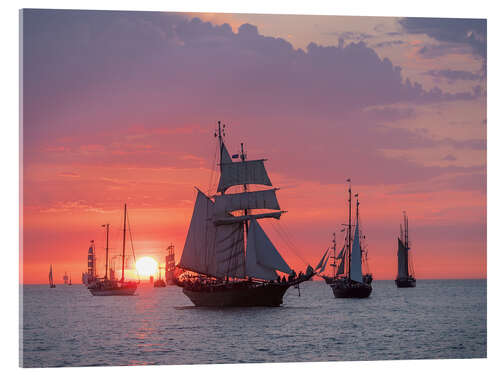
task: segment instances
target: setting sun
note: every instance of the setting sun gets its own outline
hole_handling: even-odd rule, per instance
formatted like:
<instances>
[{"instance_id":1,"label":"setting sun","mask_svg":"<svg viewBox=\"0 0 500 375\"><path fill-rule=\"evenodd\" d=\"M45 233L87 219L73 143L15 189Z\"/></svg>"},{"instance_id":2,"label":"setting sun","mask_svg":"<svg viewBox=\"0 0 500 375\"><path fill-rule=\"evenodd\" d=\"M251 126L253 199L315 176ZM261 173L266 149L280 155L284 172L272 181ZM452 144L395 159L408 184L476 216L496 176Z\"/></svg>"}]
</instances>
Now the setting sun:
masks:
<instances>
[{"instance_id":1,"label":"setting sun","mask_svg":"<svg viewBox=\"0 0 500 375\"><path fill-rule=\"evenodd\" d=\"M150 277L148 276L153 276L157 273L158 267L158 262L152 258L148 256L144 256L137 260L136 265L137 273L138 271L139 276Z\"/></svg>"}]
</instances>

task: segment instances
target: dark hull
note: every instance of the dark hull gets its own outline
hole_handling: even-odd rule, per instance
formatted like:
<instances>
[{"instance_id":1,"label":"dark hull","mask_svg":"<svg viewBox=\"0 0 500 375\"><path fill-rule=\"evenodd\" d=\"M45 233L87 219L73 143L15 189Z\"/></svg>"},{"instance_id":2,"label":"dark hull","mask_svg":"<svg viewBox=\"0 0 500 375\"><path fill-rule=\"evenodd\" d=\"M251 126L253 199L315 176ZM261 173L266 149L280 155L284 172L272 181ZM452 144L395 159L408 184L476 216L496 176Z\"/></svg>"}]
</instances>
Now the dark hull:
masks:
<instances>
[{"instance_id":1,"label":"dark hull","mask_svg":"<svg viewBox=\"0 0 500 375\"><path fill-rule=\"evenodd\" d=\"M131 296L135 294L137 287L137 283L132 282L128 282L121 284L114 282L97 282L88 287L90 293L94 296Z\"/></svg>"},{"instance_id":2,"label":"dark hull","mask_svg":"<svg viewBox=\"0 0 500 375\"><path fill-rule=\"evenodd\" d=\"M369 297L372 291L372 285L365 283L360 283L351 281L347 281L343 279L339 280L334 280L332 284L330 284L334 295L337 298L365 298Z\"/></svg>"},{"instance_id":3,"label":"dark hull","mask_svg":"<svg viewBox=\"0 0 500 375\"><path fill-rule=\"evenodd\" d=\"M363 282L367 284L371 285L373 278L371 274L365 274L367 275L363 275ZM334 282L335 278L333 277L322 275L321 276L324 280L326 284L330 285Z\"/></svg>"},{"instance_id":4,"label":"dark hull","mask_svg":"<svg viewBox=\"0 0 500 375\"><path fill-rule=\"evenodd\" d=\"M416 279L415 279L411 277L409 278L404 278L396 279L395 282L397 287L400 288L411 288L416 287Z\"/></svg>"},{"instance_id":5,"label":"dark hull","mask_svg":"<svg viewBox=\"0 0 500 375\"><path fill-rule=\"evenodd\" d=\"M210 307L240 307L263 306L280 306L283 302L283 296L290 285L282 285L264 284L260 286L250 286L234 288L225 287L223 288L216 288L212 291L205 290L195 291L183 287L184 294L197 306Z\"/></svg>"},{"instance_id":6,"label":"dark hull","mask_svg":"<svg viewBox=\"0 0 500 375\"><path fill-rule=\"evenodd\" d=\"M283 302L283 297L288 288L310 279L313 275L312 274L295 280L283 283L263 282L256 282L248 281L236 283L223 284L208 286L196 286L183 285L183 293L192 301L195 306L204 307L249 307L260 306L275 307L280 306Z\"/></svg>"}]
</instances>

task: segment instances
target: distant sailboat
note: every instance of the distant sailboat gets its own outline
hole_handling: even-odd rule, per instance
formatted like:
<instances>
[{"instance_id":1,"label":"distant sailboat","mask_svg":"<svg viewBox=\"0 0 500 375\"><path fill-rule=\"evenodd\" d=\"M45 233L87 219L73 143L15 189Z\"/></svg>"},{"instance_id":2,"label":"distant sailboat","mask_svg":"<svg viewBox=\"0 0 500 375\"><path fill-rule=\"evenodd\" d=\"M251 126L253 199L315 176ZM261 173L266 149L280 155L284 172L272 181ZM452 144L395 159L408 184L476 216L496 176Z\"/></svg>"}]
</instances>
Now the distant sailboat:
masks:
<instances>
[{"instance_id":1,"label":"distant sailboat","mask_svg":"<svg viewBox=\"0 0 500 375\"><path fill-rule=\"evenodd\" d=\"M96 254L94 240L90 240L90 246L88 250L88 268L87 272L83 273L82 274L82 283L88 287L90 285L96 280Z\"/></svg>"},{"instance_id":2,"label":"distant sailboat","mask_svg":"<svg viewBox=\"0 0 500 375\"><path fill-rule=\"evenodd\" d=\"M167 249L167 254L165 260L165 280L167 285L176 285L175 272L176 268L175 263L175 257L174 246L172 243Z\"/></svg>"},{"instance_id":3,"label":"distant sailboat","mask_svg":"<svg viewBox=\"0 0 500 375\"><path fill-rule=\"evenodd\" d=\"M405 212L403 212L403 226L400 227L400 236L398 239L398 274L395 282L398 288L407 288L416 286L416 281L412 262L410 258L410 252L409 254L410 247L408 231L408 219Z\"/></svg>"},{"instance_id":4,"label":"distant sailboat","mask_svg":"<svg viewBox=\"0 0 500 375\"><path fill-rule=\"evenodd\" d=\"M354 238L352 241L351 206L351 188L350 179L348 179L349 185L349 222L347 226L346 241L342 250L339 255L340 264L337 270L334 278L330 285L332 289L333 293L336 298L364 298L369 297L372 291L371 283L372 279L371 273L363 275L362 271L363 255L361 240L360 228L359 217L359 200L356 201L356 223L354 233ZM359 196L356 194L356 198Z\"/></svg>"},{"instance_id":5,"label":"distant sailboat","mask_svg":"<svg viewBox=\"0 0 500 375\"><path fill-rule=\"evenodd\" d=\"M166 283L165 282L162 278L161 273L161 271L163 267L158 267L158 276L156 280L155 280L153 285L157 288L160 287L166 287Z\"/></svg>"},{"instance_id":6,"label":"distant sailboat","mask_svg":"<svg viewBox=\"0 0 500 375\"><path fill-rule=\"evenodd\" d=\"M71 274L70 273L69 280L69 284L67 285L71 286L72 284L71 278Z\"/></svg>"},{"instance_id":7,"label":"distant sailboat","mask_svg":"<svg viewBox=\"0 0 500 375\"><path fill-rule=\"evenodd\" d=\"M109 239L109 224L102 225L106 228L106 269L104 278L97 278L93 283L88 286L88 288L92 295L97 296L115 296L113 295L129 296L134 294L137 288L138 283L133 281L125 281L124 275L125 267L125 254L126 240L127 218L127 207L125 203L124 210L123 242L122 251L122 275L120 281L114 279L108 278L108 267L109 249L108 245Z\"/></svg>"},{"instance_id":8,"label":"distant sailboat","mask_svg":"<svg viewBox=\"0 0 500 375\"><path fill-rule=\"evenodd\" d=\"M49 276L49 282L50 288L55 288L56 286L53 281L53 277L52 264L50 265Z\"/></svg>"},{"instance_id":9,"label":"distant sailboat","mask_svg":"<svg viewBox=\"0 0 500 375\"><path fill-rule=\"evenodd\" d=\"M220 157L220 178L217 191L221 193L211 198L198 189L194 210L182 255L178 267L184 270L196 273L193 277L178 282L183 288L183 293L197 306L212 306L216 307L235 306L280 306L283 302L283 297L288 288L310 279L314 274L312 267L308 267L305 275L301 274L297 277L273 244L259 223L259 219L270 218L279 219L283 213L278 203L275 189L248 191L249 184L272 186L264 165L264 160L248 160L241 144L241 153L231 157L223 140L224 130L219 122L218 134ZM242 192L227 193L227 189L234 186L243 186ZM280 271L291 276L287 280L279 278L276 271ZM267 212L249 213L254 209L272 210ZM241 160L233 162L232 158Z\"/></svg>"}]
</instances>

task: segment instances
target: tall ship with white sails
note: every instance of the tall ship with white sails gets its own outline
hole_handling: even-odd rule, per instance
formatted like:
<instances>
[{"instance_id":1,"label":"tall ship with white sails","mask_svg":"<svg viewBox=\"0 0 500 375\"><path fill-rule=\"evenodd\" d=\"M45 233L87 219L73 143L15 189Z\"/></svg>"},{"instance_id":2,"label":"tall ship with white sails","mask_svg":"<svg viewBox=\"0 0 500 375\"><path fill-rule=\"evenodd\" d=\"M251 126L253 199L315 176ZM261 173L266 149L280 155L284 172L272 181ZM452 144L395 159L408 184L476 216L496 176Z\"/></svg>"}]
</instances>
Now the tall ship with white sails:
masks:
<instances>
[{"instance_id":1,"label":"tall ship with white sails","mask_svg":"<svg viewBox=\"0 0 500 375\"><path fill-rule=\"evenodd\" d=\"M334 278L329 285L332 289L333 293L336 298L364 298L369 297L372 291L372 275L366 269L363 275L363 262L367 268L366 250L362 250L361 240L365 237L361 234L359 216L359 203L358 194L355 195L356 199L356 215L354 231L354 235L352 235L351 203L352 199L351 181L348 178L349 185L348 194L349 214L348 223L346 226L346 241L342 250L336 259L340 260L340 264L336 270Z\"/></svg>"},{"instance_id":2,"label":"tall ship with white sails","mask_svg":"<svg viewBox=\"0 0 500 375\"><path fill-rule=\"evenodd\" d=\"M183 293L197 306L225 307L230 306L280 306L283 302L283 297L287 289L311 278L314 274L312 267L308 266L306 273L297 276L280 254L258 222L264 219L279 219L283 213L278 202L275 188L250 191L249 185L272 186L264 164L264 160L248 160L241 143L241 153L231 158L224 142L224 129L219 120L217 137L219 142L220 168L220 177L216 195L211 197L198 189L194 210L180 261L178 267L186 271L191 271L194 275L178 283L183 287ZM287 279L279 277L277 271L290 275ZM236 192L227 192L231 187L236 187ZM232 158L240 160L233 162Z\"/></svg>"},{"instance_id":3,"label":"tall ship with white sails","mask_svg":"<svg viewBox=\"0 0 500 375\"><path fill-rule=\"evenodd\" d=\"M400 235L398 239L398 273L395 282L398 288L407 288L416 286L416 281L414 269L412 260L410 254L410 247L408 225L408 218L405 211L403 211L403 225L400 226Z\"/></svg>"}]
</instances>

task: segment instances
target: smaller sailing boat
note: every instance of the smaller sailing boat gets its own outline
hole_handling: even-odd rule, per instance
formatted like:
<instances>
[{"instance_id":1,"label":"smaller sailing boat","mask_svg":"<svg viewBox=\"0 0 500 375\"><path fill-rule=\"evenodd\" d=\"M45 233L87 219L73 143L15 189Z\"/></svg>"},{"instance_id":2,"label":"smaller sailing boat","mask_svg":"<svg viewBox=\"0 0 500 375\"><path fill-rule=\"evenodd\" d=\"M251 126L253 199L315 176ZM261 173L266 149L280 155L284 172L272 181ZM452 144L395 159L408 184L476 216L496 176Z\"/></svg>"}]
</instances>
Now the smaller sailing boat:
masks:
<instances>
[{"instance_id":1,"label":"smaller sailing boat","mask_svg":"<svg viewBox=\"0 0 500 375\"><path fill-rule=\"evenodd\" d=\"M69 280L69 284L67 285L71 286L72 284L71 275L70 273Z\"/></svg>"},{"instance_id":2,"label":"smaller sailing boat","mask_svg":"<svg viewBox=\"0 0 500 375\"><path fill-rule=\"evenodd\" d=\"M49 284L50 288L55 288L56 286L53 281L53 277L52 264L50 265L49 276Z\"/></svg>"},{"instance_id":3,"label":"smaller sailing boat","mask_svg":"<svg viewBox=\"0 0 500 375\"><path fill-rule=\"evenodd\" d=\"M125 203L124 210L123 242L121 258L122 256L122 275L120 280L118 281L113 278L108 278L109 240L109 224L104 224L103 227L106 227L106 263L105 278L97 278L93 283L88 286L88 288L92 295L97 296L111 296L116 295L127 296L134 295L137 288L138 283L134 281L125 281L124 275L125 267L125 254L126 240L127 218L127 207ZM129 232L130 230L130 224L129 226Z\"/></svg>"},{"instance_id":4,"label":"smaller sailing boat","mask_svg":"<svg viewBox=\"0 0 500 375\"><path fill-rule=\"evenodd\" d=\"M154 282L154 287L166 287L166 283L165 282L162 278L161 275L161 271L163 267L158 267L158 277Z\"/></svg>"},{"instance_id":5,"label":"smaller sailing boat","mask_svg":"<svg viewBox=\"0 0 500 375\"><path fill-rule=\"evenodd\" d=\"M408 219L404 210L403 213L403 224L400 228L400 236L398 239L398 274L395 282L398 288L407 288L416 286L416 280L414 275L414 271L412 262L410 258L410 252L409 254L410 246L408 232Z\"/></svg>"},{"instance_id":6,"label":"smaller sailing boat","mask_svg":"<svg viewBox=\"0 0 500 375\"><path fill-rule=\"evenodd\" d=\"M351 180L348 178L349 186L348 192L349 194L349 222L347 226L346 242L341 252L338 257L341 261L333 280L330 285L332 289L333 293L336 298L364 298L369 297L372 291L371 281L372 279L371 274L362 275L362 266L363 252L361 248L361 238L365 236L360 236L359 213L359 200L356 201L356 223L353 241L352 238L351 208ZM358 194L354 195L357 199Z\"/></svg>"}]
</instances>

